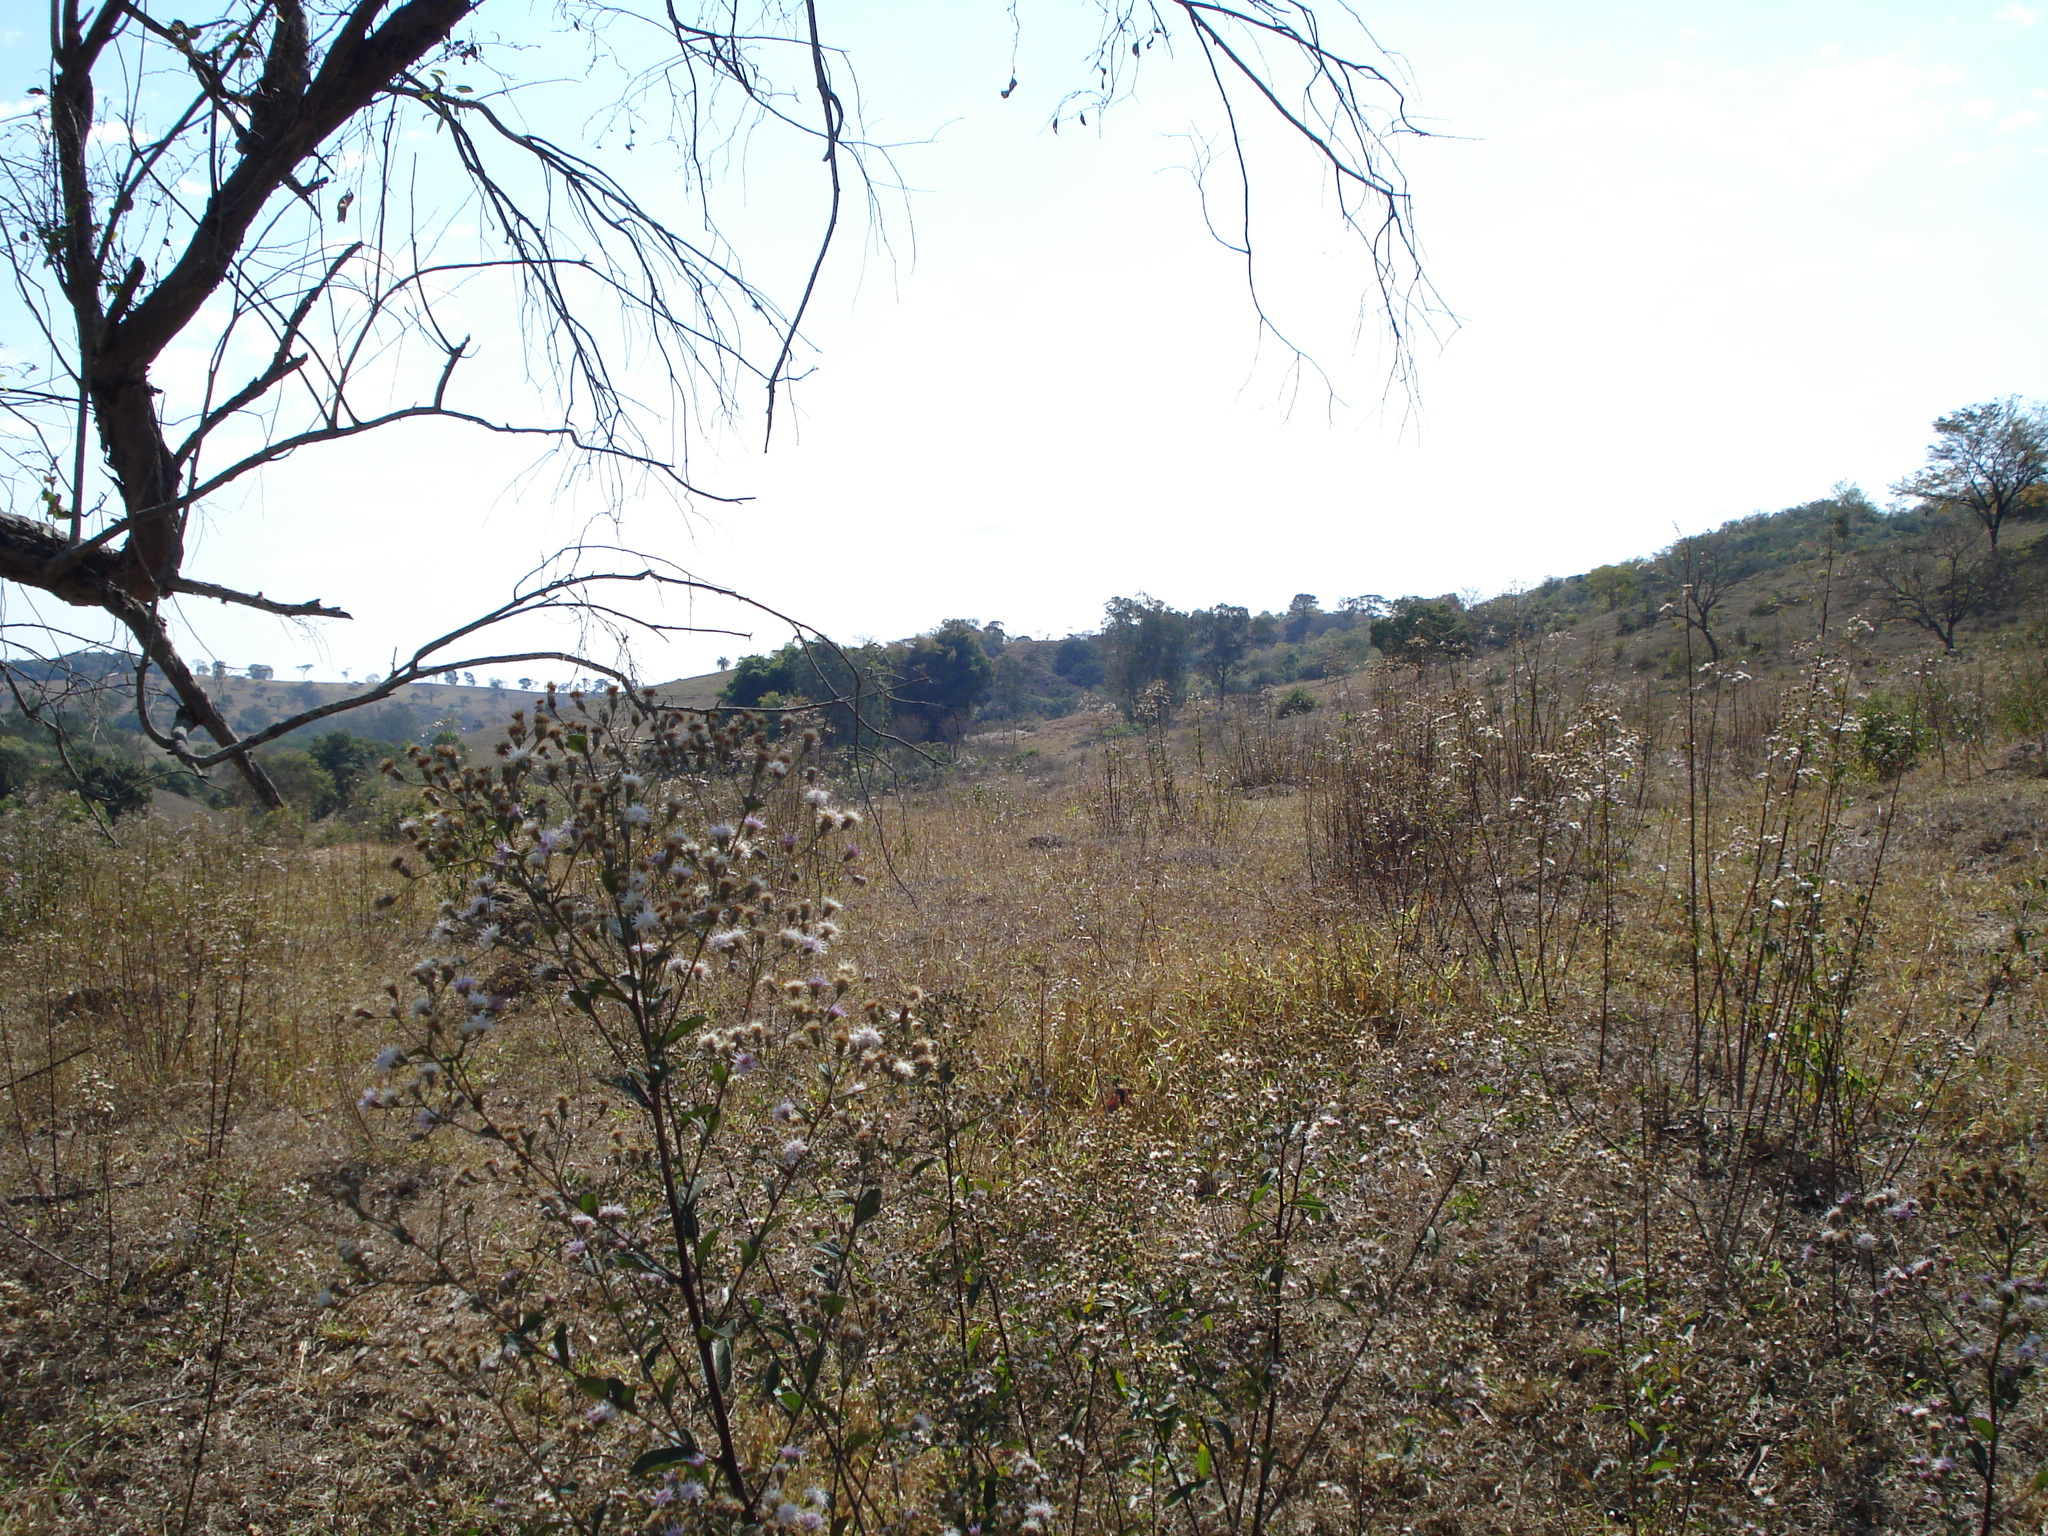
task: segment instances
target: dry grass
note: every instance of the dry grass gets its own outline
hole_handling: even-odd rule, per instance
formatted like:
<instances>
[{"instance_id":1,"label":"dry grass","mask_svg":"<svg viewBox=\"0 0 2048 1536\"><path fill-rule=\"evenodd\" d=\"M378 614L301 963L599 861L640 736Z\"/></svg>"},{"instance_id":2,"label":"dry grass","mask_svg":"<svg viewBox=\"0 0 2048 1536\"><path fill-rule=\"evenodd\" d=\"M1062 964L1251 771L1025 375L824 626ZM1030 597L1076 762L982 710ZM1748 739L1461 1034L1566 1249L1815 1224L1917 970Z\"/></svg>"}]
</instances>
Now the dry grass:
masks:
<instances>
[{"instance_id":1,"label":"dry grass","mask_svg":"<svg viewBox=\"0 0 2048 1536\"><path fill-rule=\"evenodd\" d=\"M870 976L926 989L920 1012L956 1070L942 1113L949 1177L906 1181L871 1259L867 1423L925 1420L859 1497L833 1492L834 1528L964 1529L961 1466L988 1489L984 1527L1103 1531L1942 1531L1986 1528L1969 1408L1940 1405L1983 1370L1984 1278L2043 1274L2043 1093L2040 838L2048 780L2002 767L2006 743L1945 741L1895 788L1861 771L1840 721L1871 686L1864 673L1705 687L1690 699L1544 672L1536 657L1469 695L1442 678L1370 678L1304 720L1210 719L1149 742L1084 719L978 742L972 770L876 799L846 946ZM0 1042L7 1091L0 1497L10 1528L39 1531L515 1531L594 1514L569 1495L535 1501L531 1439L561 1405L451 1364L464 1298L446 1285L368 1287L338 1310L314 1305L360 1227L345 1203L469 1223L477 1264L538 1263L533 1203L474 1180L459 1144L384 1137L354 1106L389 1021L350 1017L411 963L430 913L413 895L379 911L387 849L266 849L244 833L125 828L120 849L28 813L0 822L13 872ZM527 995L486 1067L511 1100L592 1099L601 1057L570 1011ZM2024 1373L1999 1411L1994 1530L2038 1529L2048 1504L2029 1484L2048 1456L2040 1399ZM625 1503L607 1529L661 1528L647 1504ZM601 1462L603 1432L561 1433Z\"/></svg>"}]
</instances>

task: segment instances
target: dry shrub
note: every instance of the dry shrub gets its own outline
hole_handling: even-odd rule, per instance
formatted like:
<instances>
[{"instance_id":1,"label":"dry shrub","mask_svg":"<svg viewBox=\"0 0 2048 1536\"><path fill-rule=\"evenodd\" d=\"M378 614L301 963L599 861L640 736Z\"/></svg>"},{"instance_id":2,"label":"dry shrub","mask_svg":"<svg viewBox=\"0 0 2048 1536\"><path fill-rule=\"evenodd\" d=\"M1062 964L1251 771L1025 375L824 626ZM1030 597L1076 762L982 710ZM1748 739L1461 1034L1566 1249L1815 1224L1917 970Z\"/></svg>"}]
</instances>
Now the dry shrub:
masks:
<instances>
[{"instance_id":1,"label":"dry shrub","mask_svg":"<svg viewBox=\"0 0 2048 1536\"><path fill-rule=\"evenodd\" d=\"M1954 748L1880 781L1857 748L1864 698L1921 687L1824 659L1787 678L1708 672L1667 695L1574 672L1537 644L1487 678L1444 671L1372 677L1308 717L1190 722L1116 747L1124 814L1106 815L1102 743L905 789L872 804L838 940L884 1006L876 1066L931 1048L898 1086L843 1103L848 1043L804 1032L827 1003L775 937L760 968L690 982L691 1054L661 1086L719 1121L687 1190L659 1171L643 1014L682 938L732 931L690 887L626 945L636 833L620 833L625 880L575 877L591 959L486 964L541 907L489 874L498 841L525 857L527 802L494 763L429 763L442 813L484 818L431 855L472 881L427 937L425 903L376 911L372 854L266 853L226 832L115 853L69 842L10 945L11 1117L5 1190L67 1199L8 1207L9 1508L19 1525L79 1529L600 1530L772 1522L840 1531L2019 1531L2044 1517L2034 1475L2048 1455L2034 1373L2043 1296L2040 891L2026 847L2044 792L1953 710ZM141 991L104 1025L45 1006L103 969ZM699 1242L713 1310L709 1342L688 1323L681 1264ZM624 762L589 777L592 822L636 804ZM423 954L396 1019L344 1016ZM222 1109L214 1040L241 1040L244 1065ZM104 1037L113 1063L97 1082L63 1052ZM811 1095L825 1130L793 1133L776 1110ZM729 1344L729 1437L709 1404ZM693 1201L697 1238L678 1239L670 1196ZM676 817L703 857L709 806Z\"/></svg>"}]
</instances>

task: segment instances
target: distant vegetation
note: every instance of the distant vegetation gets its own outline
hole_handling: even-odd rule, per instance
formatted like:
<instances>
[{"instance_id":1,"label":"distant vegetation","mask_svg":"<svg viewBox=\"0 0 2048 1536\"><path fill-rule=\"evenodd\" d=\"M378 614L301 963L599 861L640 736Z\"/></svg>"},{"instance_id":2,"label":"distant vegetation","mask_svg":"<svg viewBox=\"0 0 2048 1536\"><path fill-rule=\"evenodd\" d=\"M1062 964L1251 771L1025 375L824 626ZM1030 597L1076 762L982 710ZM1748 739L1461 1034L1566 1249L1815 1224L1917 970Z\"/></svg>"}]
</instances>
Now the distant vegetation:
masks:
<instances>
[{"instance_id":1,"label":"distant vegetation","mask_svg":"<svg viewBox=\"0 0 2048 1536\"><path fill-rule=\"evenodd\" d=\"M1651 554L1476 602L1460 594L1347 597L1326 608L1318 595L1298 592L1281 612L1228 605L1183 612L1145 594L1110 599L1099 629L1055 638L1008 634L1002 624L953 619L912 640L842 649L819 641L743 658L720 700L734 706L775 708L827 703L843 738L857 712L866 729L924 742L957 739L972 723L1021 725L1112 705L1128 719L1180 709L1192 698L1215 700L1353 675L1376 659L1426 665L1480 656L1537 636L1569 631L1612 633L1642 669L1673 670L1686 661L1784 656L1804 631L1767 622L1817 589L1839 622L1857 614L1900 635L1951 650L1982 629L2029 618L2042 593L2043 553L2033 539L2048 497L2048 426L2042 408L2007 399L1970 407L1939 420L1927 467L1895 488L1897 503L1882 510L1854 485L1782 511L1745 516Z\"/></svg>"}]
</instances>

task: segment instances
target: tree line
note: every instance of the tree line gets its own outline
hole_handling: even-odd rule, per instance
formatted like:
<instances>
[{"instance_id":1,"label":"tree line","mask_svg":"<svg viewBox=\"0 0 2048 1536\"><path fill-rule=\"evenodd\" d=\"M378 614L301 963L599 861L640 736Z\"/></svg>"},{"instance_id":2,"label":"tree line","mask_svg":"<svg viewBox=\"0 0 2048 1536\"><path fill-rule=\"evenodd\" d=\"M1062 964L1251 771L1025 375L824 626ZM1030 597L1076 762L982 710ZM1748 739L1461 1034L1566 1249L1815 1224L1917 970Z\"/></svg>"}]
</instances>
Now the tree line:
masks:
<instances>
[{"instance_id":1,"label":"tree line","mask_svg":"<svg viewBox=\"0 0 2048 1536\"><path fill-rule=\"evenodd\" d=\"M840 739L956 740L974 720L993 723L1053 718L1105 699L1132 721L1166 718L1197 696L1214 699L1348 674L1376 658L1417 666L1453 661L1611 614L1618 636L1670 624L1693 640L1702 660L1715 663L1747 641L1743 620L1770 609L1768 600L1731 619L1728 603L1739 583L1792 566L1815 569L1842 613L1862 611L1955 648L1972 623L2010 611L2035 590L2042 560L2011 529L2048 509L2048 408L2010 397L1963 408L1937 419L1924 466L1893 487L1894 504L1882 509L1854 485L1839 485L1828 497L1679 538L1657 553L1479 602L1458 595L1346 598L1325 609L1316 595L1297 592L1284 610L1258 612L1232 603L1184 611L1146 594L1109 599L1100 629L1054 638L1008 635L1002 625L955 618L912 640L848 649L796 641L769 655L743 657L720 702L745 707L822 706Z\"/></svg>"}]
</instances>

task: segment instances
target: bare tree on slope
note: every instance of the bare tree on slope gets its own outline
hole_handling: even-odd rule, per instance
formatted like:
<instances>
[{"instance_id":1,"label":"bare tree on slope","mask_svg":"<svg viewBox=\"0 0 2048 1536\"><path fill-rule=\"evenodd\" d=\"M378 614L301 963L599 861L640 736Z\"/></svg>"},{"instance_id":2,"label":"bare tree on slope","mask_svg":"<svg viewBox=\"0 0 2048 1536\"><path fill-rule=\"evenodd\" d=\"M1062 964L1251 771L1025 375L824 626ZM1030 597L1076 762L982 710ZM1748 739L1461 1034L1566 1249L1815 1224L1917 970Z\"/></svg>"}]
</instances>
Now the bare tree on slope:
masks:
<instances>
[{"instance_id":1,"label":"bare tree on slope","mask_svg":"<svg viewBox=\"0 0 2048 1536\"><path fill-rule=\"evenodd\" d=\"M250 750L320 717L375 701L432 674L554 658L584 674L624 675L586 655L491 645L506 623L565 608L622 631L642 622L621 594L695 583L684 571L622 551L575 550L483 615L444 627L374 685L239 737L175 642L171 605L203 598L306 621L348 617L322 598L231 589L187 568L194 518L269 466L413 421L547 442L622 491L648 478L689 496L682 431L758 400L768 419L799 368L802 322L848 202L873 197L844 55L825 31L819 0L604 6L569 0L548 39L477 31L483 18L530 25L500 0L224 0L212 19L188 23L147 0L51 0L48 81L0 131L0 222L22 320L0 388L13 511L0 515L0 578L28 597L29 629L44 624L37 597L99 612L133 649L135 705L147 734L197 770L231 760L268 804L279 799ZM1385 147L1406 125L1400 94L1359 26L1355 54L1325 34L1348 10L1301 0L1184 0L1151 8L1105 0L1090 88L1060 109L1084 122L1126 92L1142 62L1179 44L1213 85L1239 195L1221 233L1255 272L1248 141L1279 138L1321 163L1398 340L1419 292L1404 189ZM760 252L797 274L780 296L759 285L718 218L738 145L776 136L815 170L817 241L805 256ZM520 92L538 83L546 51L574 45L618 68L619 99L581 139L536 128ZM504 408L513 369L470 367L478 347L454 317L458 292L510 314L527 360L523 406ZM638 137L676 146L684 196L664 177L631 186L616 151Z\"/></svg>"}]
</instances>

